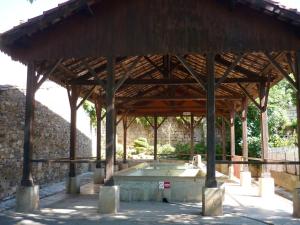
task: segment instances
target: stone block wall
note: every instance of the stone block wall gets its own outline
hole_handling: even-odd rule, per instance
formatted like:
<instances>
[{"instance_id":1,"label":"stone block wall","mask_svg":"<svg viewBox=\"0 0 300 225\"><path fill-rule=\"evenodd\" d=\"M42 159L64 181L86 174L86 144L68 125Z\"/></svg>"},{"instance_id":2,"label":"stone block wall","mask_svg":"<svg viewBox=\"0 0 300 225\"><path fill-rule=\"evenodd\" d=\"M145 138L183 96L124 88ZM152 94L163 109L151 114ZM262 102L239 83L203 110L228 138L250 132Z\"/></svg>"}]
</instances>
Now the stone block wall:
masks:
<instances>
[{"instance_id":1,"label":"stone block wall","mask_svg":"<svg viewBox=\"0 0 300 225\"><path fill-rule=\"evenodd\" d=\"M23 142L24 130L25 95L22 91L9 87L0 86L0 200L15 193L17 185L20 183L22 173ZM33 159L46 159L65 158L69 156L69 135L70 123L40 103L36 101L33 146L34 151L33 154ZM33 174L35 183L42 185L48 183L60 181L64 179L68 174L68 164L63 164L33 163ZM90 157L92 154L91 139L78 130L77 135L77 157ZM88 164L81 164L78 168L79 173L88 170ZM65 107L69 107L67 104Z\"/></svg>"}]
</instances>

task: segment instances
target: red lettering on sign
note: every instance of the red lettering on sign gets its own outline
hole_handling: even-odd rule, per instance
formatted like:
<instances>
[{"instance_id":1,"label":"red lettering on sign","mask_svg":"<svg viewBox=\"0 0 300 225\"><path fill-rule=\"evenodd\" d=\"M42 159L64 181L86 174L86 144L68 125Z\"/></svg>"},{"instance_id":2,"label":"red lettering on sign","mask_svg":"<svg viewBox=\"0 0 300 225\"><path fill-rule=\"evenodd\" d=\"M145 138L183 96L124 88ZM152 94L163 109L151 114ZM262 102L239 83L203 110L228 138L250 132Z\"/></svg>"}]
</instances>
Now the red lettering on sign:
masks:
<instances>
[{"instance_id":1,"label":"red lettering on sign","mask_svg":"<svg viewBox=\"0 0 300 225\"><path fill-rule=\"evenodd\" d=\"M164 188L167 189L171 188L171 184L170 181L164 181Z\"/></svg>"}]
</instances>

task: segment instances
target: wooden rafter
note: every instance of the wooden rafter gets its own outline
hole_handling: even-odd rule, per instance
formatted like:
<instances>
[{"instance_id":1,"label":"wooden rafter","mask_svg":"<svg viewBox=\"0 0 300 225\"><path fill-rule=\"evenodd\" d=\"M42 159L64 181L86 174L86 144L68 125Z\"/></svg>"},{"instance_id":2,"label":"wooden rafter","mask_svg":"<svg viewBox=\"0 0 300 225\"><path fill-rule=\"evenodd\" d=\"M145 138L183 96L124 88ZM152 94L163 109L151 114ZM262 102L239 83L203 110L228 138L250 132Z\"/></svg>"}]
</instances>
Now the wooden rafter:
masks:
<instances>
[{"instance_id":1,"label":"wooden rafter","mask_svg":"<svg viewBox=\"0 0 300 225\"><path fill-rule=\"evenodd\" d=\"M245 94L254 104L259 110L261 110L261 106L260 108L259 102L258 104L257 102L250 94L246 89L247 88L245 88L240 84L237 85L240 87L240 88Z\"/></svg>"},{"instance_id":2,"label":"wooden rafter","mask_svg":"<svg viewBox=\"0 0 300 225\"><path fill-rule=\"evenodd\" d=\"M243 56L243 54L239 54L241 55L238 55L231 65L229 66L221 78L219 78L215 85L216 87L217 89L219 85L225 81L230 73L231 71L232 73L232 71L241 60Z\"/></svg>"},{"instance_id":3,"label":"wooden rafter","mask_svg":"<svg viewBox=\"0 0 300 225\"><path fill-rule=\"evenodd\" d=\"M204 82L198 75L190 66L182 56L180 56L176 55L176 57L182 64L189 73L198 83L202 88L202 89L206 91L206 86Z\"/></svg>"},{"instance_id":4,"label":"wooden rafter","mask_svg":"<svg viewBox=\"0 0 300 225\"><path fill-rule=\"evenodd\" d=\"M297 90L296 84L295 82L289 75L280 65L268 52L266 52L264 53L266 57L267 57L270 62L279 73L286 78L295 90Z\"/></svg>"}]
</instances>

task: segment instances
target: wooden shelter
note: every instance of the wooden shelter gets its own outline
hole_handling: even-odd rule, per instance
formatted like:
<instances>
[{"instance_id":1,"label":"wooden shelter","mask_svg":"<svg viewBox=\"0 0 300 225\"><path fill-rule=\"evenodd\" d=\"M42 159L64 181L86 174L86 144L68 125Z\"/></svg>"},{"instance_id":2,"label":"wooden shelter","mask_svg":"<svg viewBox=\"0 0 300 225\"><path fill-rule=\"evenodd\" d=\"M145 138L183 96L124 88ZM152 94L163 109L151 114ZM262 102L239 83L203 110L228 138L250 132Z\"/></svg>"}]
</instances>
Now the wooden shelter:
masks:
<instances>
[{"instance_id":1,"label":"wooden shelter","mask_svg":"<svg viewBox=\"0 0 300 225\"><path fill-rule=\"evenodd\" d=\"M261 123L263 159L267 161L268 137L267 114L267 102L269 88L283 78L287 78L296 91L299 103L300 69L300 14L295 10L286 9L271 1L235 0L109 0L71 0L45 12L41 15L15 27L0 36L0 49L14 59L28 65L26 104L23 186L33 185L30 169L31 165L34 101L34 94L47 78L67 88L70 100L71 114L70 162L70 177L77 176L74 161L76 157L76 111L86 99L96 103L98 126L101 118L101 108L106 107L106 176L109 181L113 173L115 115L132 116L177 116L187 112L197 116L207 116L207 170L206 187L216 187L215 168L215 121L217 116L230 117L232 142L231 155L235 155L234 144L234 128L233 121L235 112L243 111L243 125L244 157L248 156L246 113L248 98L261 110ZM98 160L100 160L100 145L98 145ZM156 121L153 125L157 132L158 125ZM300 117L300 111L298 106L298 122ZM77 103L79 96L83 101Z\"/></svg>"}]
</instances>

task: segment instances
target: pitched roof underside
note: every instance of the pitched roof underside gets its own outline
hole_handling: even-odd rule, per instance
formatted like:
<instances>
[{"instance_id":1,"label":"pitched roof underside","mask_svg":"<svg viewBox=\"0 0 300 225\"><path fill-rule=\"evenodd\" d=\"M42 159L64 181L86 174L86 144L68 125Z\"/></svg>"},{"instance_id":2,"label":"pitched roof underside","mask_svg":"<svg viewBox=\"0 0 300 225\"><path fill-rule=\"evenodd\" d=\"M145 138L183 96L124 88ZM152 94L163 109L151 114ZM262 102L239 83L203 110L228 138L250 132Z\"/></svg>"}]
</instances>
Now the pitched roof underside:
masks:
<instances>
[{"instance_id":1,"label":"pitched roof underside","mask_svg":"<svg viewBox=\"0 0 300 225\"><path fill-rule=\"evenodd\" d=\"M196 115L205 115L206 92L194 79L184 66L180 63L175 55L150 55L142 57L131 72L130 76L116 93L116 104L118 113L126 113L134 115L178 115L184 112L192 112ZM269 80L272 86L284 77L277 71L263 52L254 52L245 54L237 65L233 67L228 76L216 91L216 110L218 114L228 114L232 107L241 110L241 101L246 95L240 86L244 87L254 99L258 97L258 87L261 80ZM9 45L20 39L25 37L29 38L34 34L56 24L78 12L92 14L89 7L102 2L97 0L71 0L45 12L40 16L33 18L5 33L0 36L0 41ZM98 78L106 82L106 59L100 56L100 58L64 59L49 79L63 86L74 84L82 85L83 90L80 96L84 97L94 86L96 80L91 71L95 72ZM297 27L300 27L300 13L296 10L284 8L274 1L236 0L235 4L245 5ZM205 84L206 81L206 59L204 55L198 54L183 55L186 61ZM223 53L216 56L215 63L215 69L216 79L221 78L232 65L238 56L231 53ZM293 72L293 65L295 61L294 52L272 52L271 56L287 74ZM124 68L129 68L137 57L118 57L116 61L116 81L121 80L124 73ZM42 74L46 74L56 62L43 61L38 63L37 71ZM98 98L104 98L104 89L98 85L89 99L93 101ZM178 80L187 83L179 85ZM171 83L172 79L176 84Z\"/></svg>"}]
</instances>

